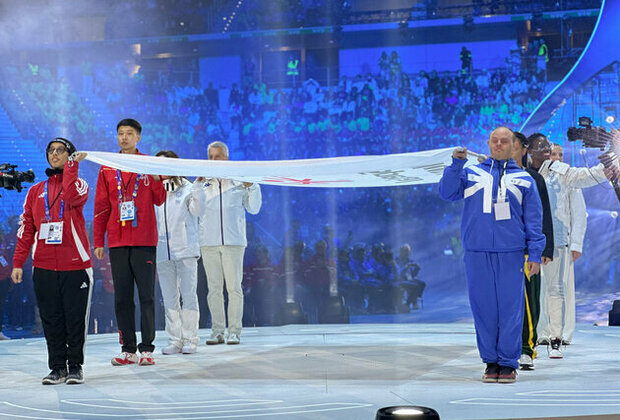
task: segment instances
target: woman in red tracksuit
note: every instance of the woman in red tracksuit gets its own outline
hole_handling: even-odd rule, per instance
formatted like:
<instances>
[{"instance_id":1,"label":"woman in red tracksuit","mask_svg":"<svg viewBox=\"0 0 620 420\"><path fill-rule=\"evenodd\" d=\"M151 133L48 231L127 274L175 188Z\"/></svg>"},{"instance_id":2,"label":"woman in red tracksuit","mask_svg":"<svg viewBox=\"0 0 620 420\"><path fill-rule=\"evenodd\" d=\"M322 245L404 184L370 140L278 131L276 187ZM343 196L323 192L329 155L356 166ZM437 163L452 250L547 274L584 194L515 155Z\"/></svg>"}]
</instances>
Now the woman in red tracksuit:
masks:
<instances>
[{"instance_id":1,"label":"woman in red tracksuit","mask_svg":"<svg viewBox=\"0 0 620 420\"><path fill-rule=\"evenodd\" d=\"M84 382L82 368L87 331L90 301L93 280L88 238L86 232L83 209L88 197L88 184L78 177L79 162L85 158L85 154L79 153L72 159L68 158L77 150L71 142L63 138L56 138L49 143L46 152L51 167L46 170L47 180L36 184L29 190L24 203L24 210L20 219L11 277L16 284L22 282L23 266L33 246L33 277L34 287L48 349L48 364L51 371L41 382L46 385L63 383L76 384Z\"/></svg>"}]
</instances>

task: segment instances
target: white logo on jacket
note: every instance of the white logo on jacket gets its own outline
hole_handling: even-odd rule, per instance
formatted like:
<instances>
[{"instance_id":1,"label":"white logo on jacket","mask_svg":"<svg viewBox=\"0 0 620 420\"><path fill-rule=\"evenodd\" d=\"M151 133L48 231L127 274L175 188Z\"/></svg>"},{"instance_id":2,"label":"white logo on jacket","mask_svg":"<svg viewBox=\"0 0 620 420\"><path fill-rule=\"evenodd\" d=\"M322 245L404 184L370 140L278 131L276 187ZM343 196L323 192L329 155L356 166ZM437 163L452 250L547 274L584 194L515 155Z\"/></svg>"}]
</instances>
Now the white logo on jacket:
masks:
<instances>
[{"instance_id":1,"label":"white logo on jacket","mask_svg":"<svg viewBox=\"0 0 620 420\"><path fill-rule=\"evenodd\" d=\"M77 193L81 196L85 195L88 191L88 185L83 179L79 178L78 179L75 183Z\"/></svg>"},{"instance_id":2,"label":"white logo on jacket","mask_svg":"<svg viewBox=\"0 0 620 420\"><path fill-rule=\"evenodd\" d=\"M469 167L474 173L468 173L468 181L472 181L475 183L464 190L464 198L468 198L483 188L483 213L491 213L492 201L493 176L481 168L476 166ZM529 189L531 185L531 181L526 179L522 179L522 177L530 177L528 173L523 171L506 174L502 177L502 183L505 189L513 194L520 205L522 202L523 195L518 186L524 187Z\"/></svg>"}]
</instances>

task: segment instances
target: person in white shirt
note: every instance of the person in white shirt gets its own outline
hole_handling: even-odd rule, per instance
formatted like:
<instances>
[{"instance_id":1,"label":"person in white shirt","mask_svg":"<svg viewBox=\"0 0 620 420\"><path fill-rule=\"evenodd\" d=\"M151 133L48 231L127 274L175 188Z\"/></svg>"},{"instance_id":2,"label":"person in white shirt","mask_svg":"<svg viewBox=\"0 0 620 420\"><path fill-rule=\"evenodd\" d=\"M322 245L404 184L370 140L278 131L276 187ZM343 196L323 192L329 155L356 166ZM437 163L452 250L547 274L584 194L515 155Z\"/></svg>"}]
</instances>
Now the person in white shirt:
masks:
<instances>
[{"instance_id":1,"label":"person in white shirt","mask_svg":"<svg viewBox=\"0 0 620 420\"><path fill-rule=\"evenodd\" d=\"M586 206L581 189L577 188L571 188L567 194L568 201L569 223L567 232L569 238L563 246L564 248L568 247L566 258L563 259L562 265L551 270L550 274L560 278L560 283L564 286L562 289L563 304L564 308L562 322L563 329L562 338L562 344L570 344L573 338L575 327L575 297L574 274L574 264L581 255L587 225ZM551 161L563 162L563 150L561 146L557 144L553 146L550 156ZM545 316L541 327L542 339L548 341L550 335L548 317Z\"/></svg>"},{"instance_id":2,"label":"person in white shirt","mask_svg":"<svg viewBox=\"0 0 620 420\"><path fill-rule=\"evenodd\" d=\"M162 354L174 354L178 353L191 354L196 353L199 340L198 335L200 313L197 296L197 263L200 253L198 238L198 217L204 204L204 193L201 182L192 183L182 177L170 177L162 182L167 192L166 201L156 208L158 234L157 255L157 269L165 310L165 328L169 338L169 345L162 349ZM173 158L179 158L173 151L160 151L155 155Z\"/></svg>"},{"instance_id":3,"label":"person in white shirt","mask_svg":"<svg viewBox=\"0 0 620 420\"><path fill-rule=\"evenodd\" d=\"M543 287L541 293L541 314L537 330L540 344L550 344L549 357L556 359L563 358L561 347L562 342L570 342L574 329L575 306L573 291L571 304L567 300L567 289L574 289L574 279L573 266L574 260L581 254L581 245L572 244L572 238L581 237L579 244L583 241L585 225L581 234L577 234L578 228L572 224L572 213L584 214L585 206L574 204L570 197L573 190L592 186L607 181L605 170L602 164L589 168L573 168L563 162L550 159L552 149L551 144L543 134L537 133L529 136L530 146L528 150L532 159L532 166L545 178L553 217L554 241L554 260L542 268ZM577 217L583 220L583 215ZM573 319L567 323L566 319Z\"/></svg>"},{"instance_id":4,"label":"person in white shirt","mask_svg":"<svg viewBox=\"0 0 620 420\"><path fill-rule=\"evenodd\" d=\"M228 295L228 329L227 344L239 344L242 326L243 304L243 291L241 286L243 277L243 259L247 243L245 213L255 214L259 212L262 202L261 190L258 184L222 179L211 179L197 178L197 182L203 182L206 195L205 206L199 218L199 237L204 268L206 273L208 290L207 300L211 317L212 331L205 344L211 345L224 343L224 336L226 324L223 289L225 281ZM216 141L208 145L208 160L229 160L229 152L226 143Z\"/></svg>"}]
</instances>

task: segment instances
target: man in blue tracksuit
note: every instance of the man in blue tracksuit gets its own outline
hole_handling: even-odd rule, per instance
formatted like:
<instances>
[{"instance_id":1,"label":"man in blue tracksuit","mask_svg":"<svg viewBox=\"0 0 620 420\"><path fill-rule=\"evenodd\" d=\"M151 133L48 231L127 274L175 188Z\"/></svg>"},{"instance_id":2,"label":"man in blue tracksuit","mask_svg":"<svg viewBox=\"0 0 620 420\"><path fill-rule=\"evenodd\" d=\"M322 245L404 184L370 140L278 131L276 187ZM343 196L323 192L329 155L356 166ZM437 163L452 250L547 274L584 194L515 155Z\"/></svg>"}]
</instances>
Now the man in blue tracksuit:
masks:
<instances>
[{"instance_id":1,"label":"man in blue tracksuit","mask_svg":"<svg viewBox=\"0 0 620 420\"><path fill-rule=\"evenodd\" d=\"M462 241L465 252L464 256L470 303L474 319L478 349L483 362L488 365L482 378L484 382L495 382L510 383L515 381L520 356L524 303L523 269L525 264L524 249L528 247L529 255L527 266L529 273L537 273L540 269L541 255L546 242L542 230L542 206L534 180L511 159L514 136L512 131L505 127L499 127L492 132L488 141L491 156L479 164L465 168L467 153L466 148L454 150L452 164L446 168L438 186L441 197L451 201L465 199L461 228Z\"/></svg>"}]
</instances>

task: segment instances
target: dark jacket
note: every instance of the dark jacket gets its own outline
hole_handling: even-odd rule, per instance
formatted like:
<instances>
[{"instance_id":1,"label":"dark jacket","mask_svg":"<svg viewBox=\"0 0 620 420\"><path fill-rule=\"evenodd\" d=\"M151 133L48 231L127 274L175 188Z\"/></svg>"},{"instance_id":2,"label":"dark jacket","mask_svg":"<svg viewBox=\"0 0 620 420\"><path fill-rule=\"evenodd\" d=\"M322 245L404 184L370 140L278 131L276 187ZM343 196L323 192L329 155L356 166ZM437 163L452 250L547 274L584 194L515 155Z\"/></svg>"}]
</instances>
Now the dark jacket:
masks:
<instances>
[{"instance_id":1,"label":"dark jacket","mask_svg":"<svg viewBox=\"0 0 620 420\"><path fill-rule=\"evenodd\" d=\"M554 244L553 221L546 184L544 178L535 170L531 168L525 168L525 169L535 181L539 192L542 206L543 219L542 224L542 231L546 238L546 244L542 254L543 257L547 257L553 259ZM526 249L526 255L528 252L526 247Z\"/></svg>"}]
</instances>

